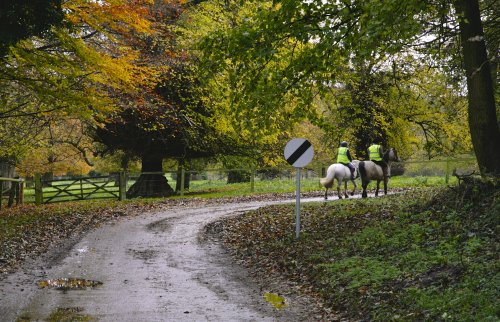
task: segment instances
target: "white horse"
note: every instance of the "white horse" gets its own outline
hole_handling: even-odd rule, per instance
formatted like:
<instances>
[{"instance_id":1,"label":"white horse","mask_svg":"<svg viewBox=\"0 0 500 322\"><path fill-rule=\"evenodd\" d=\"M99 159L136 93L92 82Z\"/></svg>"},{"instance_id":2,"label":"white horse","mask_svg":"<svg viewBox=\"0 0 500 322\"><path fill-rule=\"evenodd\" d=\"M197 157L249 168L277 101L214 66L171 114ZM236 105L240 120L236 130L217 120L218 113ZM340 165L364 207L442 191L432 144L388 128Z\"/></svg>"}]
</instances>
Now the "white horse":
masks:
<instances>
[{"instance_id":1,"label":"white horse","mask_svg":"<svg viewBox=\"0 0 500 322\"><path fill-rule=\"evenodd\" d=\"M361 179L362 185L362 197L365 198L368 196L366 190L368 185L371 180L376 180L377 182L375 196L379 196L378 195L380 183L382 180L384 184L384 194L387 195L387 188L388 178L390 174L391 161L399 161L396 149L391 148L384 153L383 160L388 164L387 173L387 177L384 178L383 171L381 166L372 161L363 161L359 162L359 171Z\"/></svg>"},{"instance_id":2,"label":"white horse","mask_svg":"<svg viewBox=\"0 0 500 322\"><path fill-rule=\"evenodd\" d=\"M340 163L336 163L329 166L327 170L327 176L320 179L320 183L326 188L325 193L324 199L327 200L328 189L333 187L335 179L337 182L337 187L338 195L339 199L342 199L340 188L342 181L344 184L344 194L345 198L348 198L347 189L347 182L350 181L353 183L353 189L350 196L354 195L357 186L355 181L351 179L351 173L350 169L346 166ZM352 160L351 164L352 163L355 169L354 174L355 179L358 175L358 166L359 160Z\"/></svg>"}]
</instances>

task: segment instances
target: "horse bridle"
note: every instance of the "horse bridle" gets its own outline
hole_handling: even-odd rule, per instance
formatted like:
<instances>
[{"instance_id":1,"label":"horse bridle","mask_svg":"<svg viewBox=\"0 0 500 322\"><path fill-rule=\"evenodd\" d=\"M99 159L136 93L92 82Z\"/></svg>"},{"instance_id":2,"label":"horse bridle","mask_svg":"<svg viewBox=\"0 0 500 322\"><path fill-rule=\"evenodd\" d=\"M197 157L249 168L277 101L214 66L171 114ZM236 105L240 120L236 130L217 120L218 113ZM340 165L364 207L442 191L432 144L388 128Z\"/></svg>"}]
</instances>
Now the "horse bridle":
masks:
<instances>
[{"instance_id":1,"label":"horse bridle","mask_svg":"<svg viewBox=\"0 0 500 322\"><path fill-rule=\"evenodd\" d=\"M391 148L385 152L383 158L383 160L387 163L389 163L391 161L397 161L398 159L396 150L393 148ZM390 160L390 155L391 151L393 152L394 156L394 160Z\"/></svg>"}]
</instances>

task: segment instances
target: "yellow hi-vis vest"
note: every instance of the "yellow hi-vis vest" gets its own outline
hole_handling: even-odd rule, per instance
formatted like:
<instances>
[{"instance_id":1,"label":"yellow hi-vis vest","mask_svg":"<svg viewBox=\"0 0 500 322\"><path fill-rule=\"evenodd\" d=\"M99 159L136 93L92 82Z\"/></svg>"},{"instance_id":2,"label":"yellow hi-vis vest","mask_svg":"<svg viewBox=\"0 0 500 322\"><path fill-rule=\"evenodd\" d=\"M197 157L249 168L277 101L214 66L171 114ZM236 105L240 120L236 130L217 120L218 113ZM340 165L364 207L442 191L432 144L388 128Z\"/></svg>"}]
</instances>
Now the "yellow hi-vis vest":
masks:
<instances>
[{"instance_id":1,"label":"yellow hi-vis vest","mask_svg":"<svg viewBox=\"0 0 500 322\"><path fill-rule=\"evenodd\" d=\"M338 152L337 163L348 163L350 162L347 156L348 147L339 147Z\"/></svg>"},{"instance_id":2,"label":"yellow hi-vis vest","mask_svg":"<svg viewBox=\"0 0 500 322\"><path fill-rule=\"evenodd\" d=\"M382 156L381 156L379 151L380 147L380 145L379 145L373 144L375 145L371 145L368 150L369 150L369 159L371 160L378 161L382 161Z\"/></svg>"}]
</instances>

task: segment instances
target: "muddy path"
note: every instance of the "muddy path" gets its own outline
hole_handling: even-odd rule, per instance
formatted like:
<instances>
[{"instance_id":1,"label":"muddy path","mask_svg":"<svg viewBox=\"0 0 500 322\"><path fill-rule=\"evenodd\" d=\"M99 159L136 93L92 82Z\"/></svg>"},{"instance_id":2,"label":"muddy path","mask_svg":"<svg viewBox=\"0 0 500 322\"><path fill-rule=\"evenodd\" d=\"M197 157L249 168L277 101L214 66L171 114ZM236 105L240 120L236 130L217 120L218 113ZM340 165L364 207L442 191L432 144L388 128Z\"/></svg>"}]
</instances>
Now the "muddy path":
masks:
<instances>
[{"instance_id":1,"label":"muddy path","mask_svg":"<svg viewBox=\"0 0 500 322\"><path fill-rule=\"evenodd\" d=\"M72 240L45 255L26 264L24 268L0 281L0 320L5 321L27 320L41 321L58 312L76 314L81 317L103 321L314 321L310 308L311 300L302 295L289 296L286 308L278 310L263 298L264 287L253 281L248 271L233 261L220 245L200 238L204 226L214 220L278 202L273 200L232 204L213 205L190 208L186 207L177 207L159 212L124 218L93 230L77 240ZM66 279L78 279L103 283L93 287L74 289L56 289L50 282ZM302 202L319 201L323 198L310 198Z\"/></svg>"}]
</instances>

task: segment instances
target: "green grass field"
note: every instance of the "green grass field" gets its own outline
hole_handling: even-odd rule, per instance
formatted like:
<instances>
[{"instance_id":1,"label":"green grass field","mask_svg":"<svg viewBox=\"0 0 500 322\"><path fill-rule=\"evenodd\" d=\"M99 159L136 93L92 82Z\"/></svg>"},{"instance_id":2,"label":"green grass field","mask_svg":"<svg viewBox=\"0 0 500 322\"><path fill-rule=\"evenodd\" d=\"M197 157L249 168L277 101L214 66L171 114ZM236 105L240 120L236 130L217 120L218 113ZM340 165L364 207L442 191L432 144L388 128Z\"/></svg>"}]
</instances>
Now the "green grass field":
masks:
<instances>
[{"instance_id":1,"label":"green grass field","mask_svg":"<svg viewBox=\"0 0 500 322\"><path fill-rule=\"evenodd\" d=\"M293 175L283 179L261 180L257 178L253 183L248 182L227 184L226 178L220 179L191 180L189 189L184 191L184 197L198 197L207 198L229 196L236 196L269 193L282 193L295 192L296 188L296 180ZM65 189L69 192L61 192L53 201L58 202L72 200L76 198L69 195L69 193L79 196L83 196L87 199L95 199L108 198L117 199L118 191L118 187L112 181L105 184L106 189L114 193L99 191L94 192L96 186L86 183L82 185L76 184L66 187L64 186L75 181L72 180L54 182L60 188L50 187L43 188L44 200L52 197L59 192L60 189ZM456 184L457 180L456 177L449 177L447 184L444 176L395 176L390 179L389 184L389 188L401 188L442 186ZM314 177L302 178L300 184L301 192L311 192L324 190L319 183L319 177L315 176ZM34 188L26 188L24 191L25 202L28 203L34 202L35 198ZM175 189L175 181L169 174L166 177L170 185ZM127 182L128 188L135 182L134 177ZM357 179L358 193L361 185L360 179ZM368 188L375 188L375 182L371 182ZM348 189L352 189L352 184L348 182ZM100 181L99 186L105 183ZM180 193L179 191L176 196L179 197Z\"/></svg>"},{"instance_id":2,"label":"green grass field","mask_svg":"<svg viewBox=\"0 0 500 322\"><path fill-rule=\"evenodd\" d=\"M270 193L281 193L294 192L296 188L295 170L290 167L285 168L271 168L259 169L254 177L253 183L249 182L227 184L228 169L211 169L191 172L190 188L183 191L182 197L201 197L205 198ZM452 185L457 183L457 178L451 174L454 169L461 173L469 173L477 169L475 159L468 156L459 159L439 160L407 161L394 165L393 170L405 175L394 176L390 179L389 188L433 187L438 186ZM95 186L85 183L81 185L74 180L58 181L52 183L61 189L65 189L69 191L59 193L53 201L66 201L79 199L89 199L110 198L117 199L118 187L112 179L105 187L112 192L95 191ZM324 190L319 183L320 173L325 171L328 165L323 165L309 169L303 169L301 181L301 192L308 192ZM24 197L26 204L36 201L32 182L25 188ZM166 171L164 175L173 189L176 184L176 171ZM58 193L58 189L47 187L43 189L44 201ZM127 189L138 179L138 174L130 174L127 183ZM95 179L100 186L107 178ZM274 176L274 179L265 178L265 174ZM374 188L376 183L372 182L368 188ZM63 185L73 183L70 187L64 188ZM177 191L177 195L171 198L179 197L181 193ZM72 198L70 194L80 195ZM240 170L248 174L249 170ZM360 188L360 180L358 179L357 183ZM352 190L350 182L348 188Z\"/></svg>"}]
</instances>

